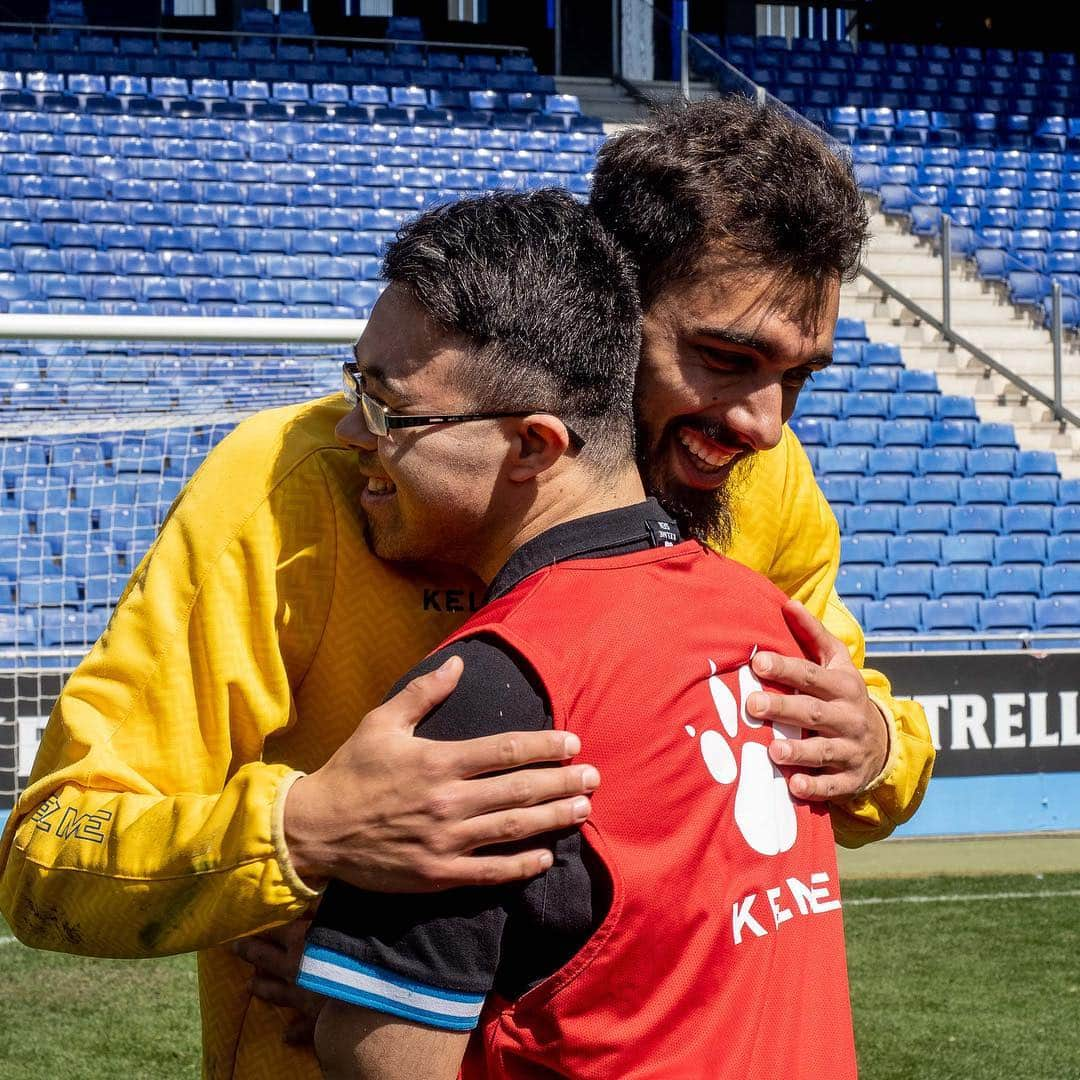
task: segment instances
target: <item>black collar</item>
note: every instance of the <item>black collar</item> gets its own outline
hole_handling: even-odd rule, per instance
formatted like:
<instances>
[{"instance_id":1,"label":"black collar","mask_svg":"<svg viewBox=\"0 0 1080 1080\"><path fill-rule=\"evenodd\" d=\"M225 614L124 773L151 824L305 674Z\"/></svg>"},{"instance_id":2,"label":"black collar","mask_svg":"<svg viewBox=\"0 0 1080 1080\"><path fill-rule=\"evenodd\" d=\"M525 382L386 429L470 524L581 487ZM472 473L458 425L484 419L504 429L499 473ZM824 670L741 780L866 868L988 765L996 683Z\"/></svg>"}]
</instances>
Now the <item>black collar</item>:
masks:
<instances>
[{"instance_id":1,"label":"black collar","mask_svg":"<svg viewBox=\"0 0 1080 1080\"><path fill-rule=\"evenodd\" d=\"M682 540L677 526L656 500L650 498L644 502L580 518L557 525L521 546L510 558L493 580L486 594L485 603L504 595L538 570L567 560L621 555L660 546L673 546Z\"/></svg>"}]
</instances>

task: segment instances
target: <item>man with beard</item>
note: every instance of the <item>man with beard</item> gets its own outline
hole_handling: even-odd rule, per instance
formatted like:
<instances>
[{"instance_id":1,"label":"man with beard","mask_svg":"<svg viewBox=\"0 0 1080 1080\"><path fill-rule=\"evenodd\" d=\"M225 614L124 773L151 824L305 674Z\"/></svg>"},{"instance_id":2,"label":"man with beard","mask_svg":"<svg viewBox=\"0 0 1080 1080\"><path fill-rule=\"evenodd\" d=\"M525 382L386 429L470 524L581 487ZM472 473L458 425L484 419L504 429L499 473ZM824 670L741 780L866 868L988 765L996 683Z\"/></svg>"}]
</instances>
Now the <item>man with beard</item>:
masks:
<instances>
[{"instance_id":1,"label":"man with beard","mask_svg":"<svg viewBox=\"0 0 1080 1080\"><path fill-rule=\"evenodd\" d=\"M563 1077L854 1080L856 1069L833 836L825 805L794 800L766 754L777 739L799 738L796 728L741 719L741 701L761 687L748 670L755 651L801 656L782 611L787 598L764 578L681 534L657 501L646 499L631 446L640 318L632 268L591 212L564 192L549 190L484 195L429 211L402 229L384 257L385 289L355 350L353 412L347 421L369 481L364 500L370 546L383 559L443 557L472 570L487 586L481 610L400 682L452 665L462 668L458 687L417 728L421 738L456 739L526 726L574 731L604 777L586 826L550 836L556 864L545 875L518 885L408 896L365 891L331 881L309 934L300 971L300 984L333 999L317 1020L316 1050L326 1075L344 1080L452 1080L461 1073L467 1080ZM760 1017L791 1016L763 1033ZM459 419L431 430L432 415Z\"/></svg>"},{"instance_id":2,"label":"man with beard","mask_svg":"<svg viewBox=\"0 0 1080 1080\"><path fill-rule=\"evenodd\" d=\"M177 503L98 643L69 680L47 727L30 779L0 843L0 907L19 938L34 946L99 955L144 956L199 949L205 1072L211 1076L316 1075L310 1047L282 1044L306 999L291 987L301 934L292 926L242 944L258 973L222 944L297 920L308 911L325 876L377 891L413 891L526 879L551 865L551 853L536 846L509 854L475 853L498 839L535 835L581 821L599 777L587 764L490 776L501 768L574 757L580 748L573 734L539 731L448 745L410 738L413 725L453 689L453 679L436 671L377 709L388 687L461 623L484 591L469 575L444 566L405 567L377 560L365 544L359 507L367 482L357 467L358 443L341 397L263 413L244 423L212 453ZM934 755L925 719L916 704L892 700L883 676L864 669L862 634L835 596L838 529L786 420L804 383L829 355L840 281L856 267L866 220L852 175L815 135L773 111L732 100L699 104L608 140L599 161L594 208L639 265L645 311L638 403L651 494L679 497L686 525L713 532L694 507L730 520L728 553L800 602L787 612L795 635L816 664L760 652L753 670L794 694L753 694L746 706L757 718L789 718L815 734L769 751L789 769L792 794L828 803L838 841L853 846L888 835L922 800ZM708 505L741 456L753 462L735 498ZM65 816L93 820L100 844L55 827ZM808 298L821 294L815 319L804 318Z\"/></svg>"}]
</instances>

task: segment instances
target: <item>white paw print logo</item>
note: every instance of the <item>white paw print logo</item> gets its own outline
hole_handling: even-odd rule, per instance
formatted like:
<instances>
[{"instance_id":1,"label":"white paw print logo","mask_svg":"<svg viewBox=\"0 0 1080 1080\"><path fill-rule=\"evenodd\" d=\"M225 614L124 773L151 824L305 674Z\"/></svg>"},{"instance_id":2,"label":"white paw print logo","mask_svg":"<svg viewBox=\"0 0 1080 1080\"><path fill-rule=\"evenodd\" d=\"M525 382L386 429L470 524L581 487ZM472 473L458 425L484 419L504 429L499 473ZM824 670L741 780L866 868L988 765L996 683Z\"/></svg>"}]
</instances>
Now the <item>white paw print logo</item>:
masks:
<instances>
[{"instance_id":1,"label":"white paw print logo","mask_svg":"<svg viewBox=\"0 0 1080 1080\"><path fill-rule=\"evenodd\" d=\"M701 733L699 744L704 762L714 780L723 786L738 781L734 807L735 821L748 845L756 852L769 856L788 851L794 844L797 834L797 821L794 804L785 777L769 758L766 744L754 741L744 742L738 764L729 741L736 738L740 720L750 729L762 728L763 722L746 713L746 702L750 694L762 689L748 662L737 670L739 701L718 675L715 663L710 660L709 690L724 733L709 728ZM792 739L801 737L801 728L776 721L770 725L774 739ZM696 730L688 724L685 729L692 738L697 736Z\"/></svg>"}]
</instances>

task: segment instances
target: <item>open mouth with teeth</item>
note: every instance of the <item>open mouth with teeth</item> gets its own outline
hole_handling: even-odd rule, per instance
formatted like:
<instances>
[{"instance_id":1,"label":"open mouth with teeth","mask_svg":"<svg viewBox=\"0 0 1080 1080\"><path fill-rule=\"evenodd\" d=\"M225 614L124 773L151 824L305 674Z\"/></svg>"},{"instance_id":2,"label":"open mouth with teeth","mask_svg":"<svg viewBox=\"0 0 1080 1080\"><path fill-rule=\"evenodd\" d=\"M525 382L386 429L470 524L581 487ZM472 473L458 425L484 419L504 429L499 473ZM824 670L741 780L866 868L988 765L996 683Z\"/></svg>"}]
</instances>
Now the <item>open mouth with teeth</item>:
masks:
<instances>
[{"instance_id":1,"label":"open mouth with teeth","mask_svg":"<svg viewBox=\"0 0 1080 1080\"><path fill-rule=\"evenodd\" d=\"M675 433L675 455L684 480L692 486L707 489L715 488L721 484L726 474L726 469L742 452L716 442L697 429L688 425L681 425Z\"/></svg>"},{"instance_id":2,"label":"open mouth with teeth","mask_svg":"<svg viewBox=\"0 0 1080 1080\"><path fill-rule=\"evenodd\" d=\"M361 497L364 504L372 504L389 499L396 493L396 487L392 481L382 476L369 476Z\"/></svg>"}]
</instances>

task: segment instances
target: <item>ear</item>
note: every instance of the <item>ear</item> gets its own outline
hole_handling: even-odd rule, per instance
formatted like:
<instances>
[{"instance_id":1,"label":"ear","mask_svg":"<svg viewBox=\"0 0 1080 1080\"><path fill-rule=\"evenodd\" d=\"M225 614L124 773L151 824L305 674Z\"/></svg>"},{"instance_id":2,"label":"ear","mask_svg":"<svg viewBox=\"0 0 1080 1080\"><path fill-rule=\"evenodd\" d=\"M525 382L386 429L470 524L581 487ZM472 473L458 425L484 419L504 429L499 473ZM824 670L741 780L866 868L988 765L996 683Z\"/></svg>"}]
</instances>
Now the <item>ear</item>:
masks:
<instances>
[{"instance_id":1,"label":"ear","mask_svg":"<svg viewBox=\"0 0 1080 1080\"><path fill-rule=\"evenodd\" d=\"M511 451L507 458L508 477L512 482L523 483L535 480L559 461L570 447L570 437L566 427L561 420L551 414L538 413L516 420L511 435Z\"/></svg>"}]
</instances>

